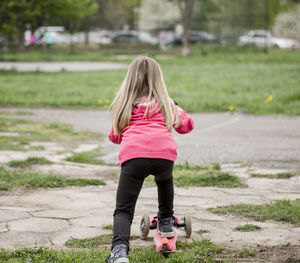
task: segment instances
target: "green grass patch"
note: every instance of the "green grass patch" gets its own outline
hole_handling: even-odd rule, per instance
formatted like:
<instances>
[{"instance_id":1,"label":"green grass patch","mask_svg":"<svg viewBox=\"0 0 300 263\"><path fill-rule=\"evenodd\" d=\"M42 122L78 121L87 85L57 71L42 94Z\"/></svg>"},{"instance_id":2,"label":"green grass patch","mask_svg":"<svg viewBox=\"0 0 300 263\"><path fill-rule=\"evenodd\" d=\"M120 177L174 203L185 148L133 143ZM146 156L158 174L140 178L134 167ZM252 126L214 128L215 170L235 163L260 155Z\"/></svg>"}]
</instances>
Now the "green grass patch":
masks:
<instances>
[{"instance_id":1,"label":"green grass patch","mask_svg":"<svg viewBox=\"0 0 300 263\"><path fill-rule=\"evenodd\" d=\"M299 263L299 257L298 259L294 258L289 258L285 261L283 262L286 263Z\"/></svg>"},{"instance_id":2,"label":"green grass patch","mask_svg":"<svg viewBox=\"0 0 300 263\"><path fill-rule=\"evenodd\" d=\"M180 262L214 262L213 258L214 258L215 255L222 253L223 250L224 252L224 248L215 244L209 240L193 240L193 242L183 241L185 242L179 242L181 241L176 242L177 248L178 250L182 250L187 252L186 253L182 253L177 259L179 263ZM173 260L175 261L170 261L173 262L177 262L177 261Z\"/></svg>"},{"instance_id":3,"label":"green grass patch","mask_svg":"<svg viewBox=\"0 0 300 263\"><path fill-rule=\"evenodd\" d=\"M98 158L101 156L101 153L98 148L97 150L75 153L70 157L66 158L65 160L72 162L82 163L93 164L103 164L105 163Z\"/></svg>"},{"instance_id":4,"label":"green grass patch","mask_svg":"<svg viewBox=\"0 0 300 263\"><path fill-rule=\"evenodd\" d=\"M237 177L233 176L228 173L217 173L219 174L207 175L184 175L174 176L174 182L176 186L197 186L201 187L206 186L213 186L226 188L241 187L247 187L245 184L241 183Z\"/></svg>"},{"instance_id":5,"label":"green grass patch","mask_svg":"<svg viewBox=\"0 0 300 263\"><path fill-rule=\"evenodd\" d=\"M172 253L168 259L166 259L161 255L155 251L154 247L150 248L136 249L132 249L129 255L130 262L150 262L148 263L157 262L183 262L181 263L190 262L214 262L213 257L224 250L222 247L216 245L210 241L207 240L197 241L194 240L193 242L177 242L177 247L178 251L176 253ZM65 245L72 248L94 248L105 245L111 244L112 235L108 234L109 235L103 235L100 237L79 240L75 239L68 240Z\"/></svg>"},{"instance_id":6,"label":"green grass patch","mask_svg":"<svg viewBox=\"0 0 300 263\"><path fill-rule=\"evenodd\" d=\"M248 232L261 230L261 227L256 225L250 224L244 224L246 225L241 225L235 228L235 230L243 232Z\"/></svg>"},{"instance_id":7,"label":"green grass patch","mask_svg":"<svg viewBox=\"0 0 300 263\"><path fill-rule=\"evenodd\" d=\"M0 115L22 115L20 116L25 115L34 115L34 114L33 112L25 111L0 111Z\"/></svg>"},{"instance_id":8,"label":"green grass patch","mask_svg":"<svg viewBox=\"0 0 300 263\"><path fill-rule=\"evenodd\" d=\"M64 45L52 47L50 60L53 61L63 62L66 61L103 61L118 62L122 61L128 62L134 58L137 54L138 51L141 54L150 54L154 55L158 52L160 53L158 47L150 45L138 45L138 46L134 43L122 43L115 45L115 44L96 46L90 46L88 51L87 49L81 45L74 45L74 50L71 54L69 45ZM29 47L26 52L8 52L0 54L3 61L49 61L49 57L46 49L41 48L35 48Z\"/></svg>"},{"instance_id":9,"label":"green grass patch","mask_svg":"<svg viewBox=\"0 0 300 263\"><path fill-rule=\"evenodd\" d=\"M24 248L26 249L12 250L0 250L0 254L1 262L12 263L29 263L27 262L38 263L50 262L61 263L69 262L76 263L103 263L110 252L109 249L100 248L77 250L56 250L41 248ZM188 263L211 262L219 262L214 260L214 257L219 255L224 249L207 240L201 241L194 241L190 243L184 242L178 242L178 252L170 254L169 258L165 258L160 254L156 252L154 247L148 248L132 248L129 254L129 261L132 263L141 263L139 262L152 263L154 262L159 263Z\"/></svg>"},{"instance_id":10,"label":"green grass patch","mask_svg":"<svg viewBox=\"0 0 300 263\"><path fill-rule=\"evenodd\" d=\"M106 245L110 245L112 241L112 234L105 234L103 235L90 238L81 239L73 238L65 242L65 246L69 247L70 248L95 248L100 247ZM134 240L140 238L139 236L132 236L131 235L130 240Z\"/></svg>"},{"instance_id":11,"label":"green grass patch","mask_svg":"<svg viewBox=\"0 0 300 263\"><path fill-rule=\"evenodd\" d=\"M69 239L69 240L65 242L65 246L69 247L70 248L93 248L105 245L107 245L111 244L112 240L112 234L105 234L103 235L91 238L79 239L75 238Z\"/></svg>"},{"instance_id":12,"label":"green grass patch","mask_svg":"<svg viewBox=\"0 0 300 263\"><path fill-rule=\"evenodd\" d=\"M108 250L90 250L74 251L54 250L43 248L23 248L25 249L13 250L0 250L0 256L1 262L10 263L43 263L47 262L52 263L64 263L68 262L77 263L101 263L105 262L105 259L109 252Z\"/></svg>"},{"instance_id":13,"label":"green grass patch","mask_svg":"<svg viewBox=\"0 0 300 263\"><path fill-rule=\"evenodd\" d=\"M291 246L291 243L289 242L286 243L281 245L282 248L286 248Z\"/></svg>"},{"instance_id":14,"label":"green grass patch","mask_svg":"<svg viewBox=\"0 0 300 263\"><path fill-rule=\"evenodd\" d=\"M192 166L188 164L182 165L175 165L173 174L174 180L174 184L177 186L205 186L228 187L248 187L243 183L241 183L238 177L230 175L229 173L224 173L220 171L220 166L215 164L211 167L199 166Z\"/></svg>"},{"instance_id":15,"label":"green grass patch","mask_svg":"<svg viewBox=\"0 0 300 263\"><path fill-rule=\"evenodd\" d=\"M216 208L210 208L209 210L215 213L220 214L235 214L235 215L248 217L258 221L273 220L283 222L288 222L294 224L298 226L300 225L300 198L295 200L278 200L275 202L270 204L260 205L241 204L225 206L221 206Z\"/></svg>"},{"instance_id":16,"label":"green grass patch","mask_svg":"<svg viewBox=\"0 0 300 263\"><path fill-rule=\"evenodd\" d=\"M225 50L223 46L200 46L196 45L192 47L193 56L183 57L172 51L154 51L149 53L159 61L162 67L166 83L171 97L178 101L179 105L190 112L234 111L240 109L255 114L279 114L300 115L300 92L298 88L300 84L300 55L299 51L271 50L266 54L255 49L235 48ZM4 105L75 106L93 106L105 108L112 101L126 74L126 70L118 70L114 71L90 72L61 72L53 73L31 72L0 72L0 104ZM117 61L120 54L131 55L124 61L128 62L137 54L135 50L130 52L124 51L109 51L109 55L105 55L106 50L87 53L78 53L74 55L64 55L63 60L82 60ZM30 57L30 53L16 56L15 60L39 60ZM53 60L60 61L63 54L53 56Z\"/></svg>"},{"instance_id":17,"label":"green grass patch","mask_svg":"<svg viewBox=\"0 0 300 263\"><path fill-rule=\"evenodd\" d=\"M41 151L45 150L45 147L40 145L38 145L34 146L29 147L29 149L27 150L34 151Z\"/></svg>"},{"instance_id":18,"label":"green grass patch","mask_svg":"<svg viewBox=\"0 0 300 263\"><path fill-rule=\"evenodd\" d=\"M72 179L70 178L66 178L59 176L45 174L34 172L10 172L6 170L0 166L0 190L7 190L11 189L15 187L24 187L28 188L51 187L49 188L57 187L76 186L99 185L105 185L105 182L101 180L91 179L84 179L76 178Z\"/></svg>"},{"instance_id":19,"label":"green grass patch","mask_svg":"<svg viewBox=\"0 0 300 263\"><path fill-rule=\"evenodd\" d=\"M0 132L10 132L19 133L19 136L0 136L0 150L14 150L18 151L33 150L37 149L29 146L29 143L33 141L47 141L70 142L74 142L82 140L87 140L91 139L96 140L101 140L102 138L101 134L91 132L83 131L75 131L68 125L57 123L40 123L27 120L20 119L0 118Z\"/></svg>"},{"instance_id":20,"label":"green grass patch","mask_svg":"<svg viewBox=\"0 0 300 263\"><path fill-rule=\"evenodd\" d=\"M180 187L197 186L201 187L210 186L222 187L226 188L243 187L247 187L247 185L241 182L238 177L231 175L228 173L224 173L220 171L220 164L214 164L211 166L206 166L190 165L187 163L183 164L175 165L173 171L173 181L176 186ZM146 182L150 182L154 185L154 180L152 176L146 177Z\"/></svg>"},{"instance_id":21,"label":"green grass patch","mask_svg":"<svg viewBox=\"0 0 300 263\"><path fill-rule=\"evenodd\" d=\"M213 169L217 170L221 170L221 165L218 163L214 163L212 167Z\"/></svg>"},{"instance_id":22,"label":"green grass patch","mask_svg":"<svg viewBox=\"0 0 300 263\"><path fill-rule=\"evenodd\" d=\"M254 177L264 178L277 179L287 179L293 176L295 176L291 173L285 173L269 174L263 174L255 173L251 173L251 176Z\"/></svg>"},{"instance_id":23,"label":"green grass patch","mask_svg":"<svg viewBox=\"0 0 300 263\"><path fill-rule=\"evenodd\" d=\"M30 157L25 160L14 160L7 163L7 164L9 167L26 168L35 165L48 165L53 163L43 157Z\"/></svg>"},{"instance_id":24,"label":"green grass patch","mask_svg":"<svg viewBox=\"0 0 300 263\"><path fill-rule=\"evenodd\" d=\"M113 225L111 224L106 224L108 225L103 225L102 228L108 230L113 230Z\"/></svg>"},{"instance_id":25,"label":"green grass patch","mask_svg":"<svg viewBox=\"0 0 300 263\"><path fill-rule=\"evenodd\" d=\"M202 229L195 232L200 235L201 235L205 233L209 233L209 231L205 229Z\"/></svg>"},{"instance_id":26,"label":"green grass patch","mask_svg":"<svg viewBox=\"0 0 300 263\"><path fill-rule=\"evenodd\" d=\"M255 251L251 251L245 248L243 250L238 253L238 255L240 258L255 257L256 253Z\"/></svg>"}]
</instances>

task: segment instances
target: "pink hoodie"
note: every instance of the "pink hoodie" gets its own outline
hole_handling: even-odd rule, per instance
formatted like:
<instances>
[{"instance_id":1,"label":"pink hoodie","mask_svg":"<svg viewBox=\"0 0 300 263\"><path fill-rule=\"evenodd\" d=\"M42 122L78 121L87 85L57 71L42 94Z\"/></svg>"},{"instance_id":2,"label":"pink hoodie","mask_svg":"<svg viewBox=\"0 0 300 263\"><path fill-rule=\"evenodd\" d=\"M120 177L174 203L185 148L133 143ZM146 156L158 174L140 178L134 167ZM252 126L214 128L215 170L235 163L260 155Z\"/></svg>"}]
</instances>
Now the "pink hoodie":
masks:
<instances>
[{"instance_id":1,"label":"pink hoodie","mask_svg":"<svg viewBox=\"0 0 300 263\"><path fill-rule=\"evenodd\" d=\"M139 104L133 108L131 120L128 126L125 127L119 135L115 135L112 128L109 134L109 139L114 143L121 144L119 155L120 165L128 160L136 158L154 158L165 159L175 161L177 157L177 145L173 138L170 131L166 127L163 114L160 110L158 103L155 101L150 104L149 110L151 110L151 114L150 118L144 116L147 104ZM179 133L184 134L190 132L194 127L194 123L191 117L183 110L178 106L176 106L180 119L180 125L175 130Z\"/></svg>"}]
</instances>

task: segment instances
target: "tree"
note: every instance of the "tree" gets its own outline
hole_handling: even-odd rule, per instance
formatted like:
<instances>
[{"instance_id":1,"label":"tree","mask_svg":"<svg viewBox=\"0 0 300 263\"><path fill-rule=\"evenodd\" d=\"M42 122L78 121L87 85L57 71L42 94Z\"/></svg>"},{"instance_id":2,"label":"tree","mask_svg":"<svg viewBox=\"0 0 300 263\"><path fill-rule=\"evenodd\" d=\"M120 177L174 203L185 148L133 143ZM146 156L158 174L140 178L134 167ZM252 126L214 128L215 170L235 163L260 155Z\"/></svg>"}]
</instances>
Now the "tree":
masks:
<instances>
[{"instance_id":1,"label":"tree","mask_svg":"<svg viewBox=\"0 0 300 263\"><path fill-rule=\"evenodd\" d=\"M24 34L27 25L31 25L33 27L52 24L59 24L62 17L68 24L82 19L86 16L92 14L97 9L98 5L91 0L0 0L0 33L12 36L18 35L19 48L24 49Z\"/></svg>"},{"instance_id":2,"label":"tree","mask_svg":"<svg viewBox=\"0 0 300 263\"><path fill-rule=\"evenodd\" d=\"M62 13L61 17L63 24L69 32L70 32L72 36L76 30L81 27L85 27L86 34L88 34L89 28L87 28L88 26L88 20L84 20L86 17L86 19L98 11L98 5L95 1L91 0L64 0L67 8L65 8L63 13ZM72 54L74 51L74 46L72 40L70 44L70 50Z\"/></svg>"},{"instance_id":3,"label":"tree","mask_svg":"<svg viewBox=\"0 0 300 263\"><path fill-rule=\"evenodd\" d=\"M300 0L298 4L292 8L289 9L289 11L284 13L280 14L276 17L275 24L273 28L273 32L275 36L277 36L289 38L298 40L300 43Z\"/></svg>"},{"instance_id":4,"label":"tree","mask_svg":"<svg viewBox=\"0 0 300 263\"><path fill-rule=\"evenodd\" d=\"M175 25L181 21L181 15L177 4L171 1L165 0L144 0L139 11L139 29L143 31L149 31L156 32L163 29L164 30L172 29L173 31Z\"/></svg>"},{"instance_id":5,"label":"tree","mask_svg":"<svg viewBox=\"0 0 300 263\"><path fill-rule=\"evenodd\" d=\"M229 42L235 43L237 37L245 31L252 29L266 29L270 30L273 26L276 17L279 13L287 11L290 5L299 0L229 0L196 0L197 6L195 13L195 19L193 20L199 23L193 23L193 27L215 33Z\"/></svg>"},{"instance_id":6,"label":"tree","mask_svg":"<svg viewBox=\"0 0 300 263\"><path fill-rule=\"evenodd\" d=\"M123 29L124 26L127 25L131 28L135 28L137 19L137 10L141 3L141 0L121 0L123 1L117 0L95 0L101 8L98 11L94 16L96 21L98 22L98 26L106 29L113 30L118 30Z\"/></svg>"},{"instance_id":7,"label":"tree","mask_svg":"<svg viewBox=\"0 0 300 263\"><path fill-rule=\"evenodd\" d=\"M182 18L183 30L183 42L182 55L185 56L189 55L190 53L189 43L191 26L194 7L194 0L178 0L178 3L180 10Z\"/></svg>"}]
</instances>

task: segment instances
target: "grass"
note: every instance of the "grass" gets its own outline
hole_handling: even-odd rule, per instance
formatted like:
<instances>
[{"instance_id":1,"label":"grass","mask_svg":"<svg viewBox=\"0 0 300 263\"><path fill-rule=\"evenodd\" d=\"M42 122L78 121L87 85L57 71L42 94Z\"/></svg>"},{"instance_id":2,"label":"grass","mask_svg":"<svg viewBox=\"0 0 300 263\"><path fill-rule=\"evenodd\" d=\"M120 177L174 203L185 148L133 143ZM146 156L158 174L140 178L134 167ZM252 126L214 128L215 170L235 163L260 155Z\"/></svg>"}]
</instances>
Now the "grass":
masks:
<instances>
[{"instance_id":1,"label":"grass","mask_svg":"<svg viewBox=\"0 0 300 263\"><path fill-rule=\"evenodd\" d=\"M34 114L33 112L25 111L0 111L0 115L14 115L12 116L17 115L22 115L20 116L25 115L34 115Z\"/></svg>"},{"instance_id":2,"label":"grass","mask_svg":"<svg viewBox=\"0 0 300 263\"><path fill-rule=\"evenodd\" d=\"M13 250L0 250L0 256L1 262L10 263L45 263L43 262L62 263L68 262L77 263L91 263L89 262L98 263L103 263L108 253L108 250L92 250L72 251L54 250L43 248L23 248L25 249Z\"/></svg>"},{"instance_id":3,"label":"grass","mask_svg":"<svg viewBox=\"0 0 300 263\"><path fill-rule=\"evenodd\" d=\"M215 164L211 167L201 166L192 166L188 164L183 165L175 165L173 173L173 180L175 185L180 187L191 186L207 186L226 187L230 188L235 187L248 187L243 183L241 183L238 177L230 175L229 173L224 173L220 171L220 165Z\"/></svg>"},{"instance_id":4,"label":"grass","mask_svg":"<svg viewBox=\"0 0 300 263\"><path fill-rule=\"evenodd\" d=\"M147 248L131 248L129 255L129 261L132 263L141 263L139 262L152 263L154 262L159 263L199 263L236 262L244 262L245 258L249 258L249 262L252 262L254 257L258 255L257 259L269 262L269 254L265 255L259 251L251 251L245 248L244 250L236 251L228 250L213 243L213 242L203 239L205 240L194 240L191 242L177 242L177 250L175 253L171 253L169 257L165 258L160 254L156 252L154 246ZM77 263L102 263L110 252L109 248L101 247L89 249L85 248L80 248L64 250L57 250L45 248L27 248L15 250L10 250L0 249L0 256L1 262L8 263L43 263L47 262L64 263L68 262ZM284 247L279 250L274 247L270 247L270 252L274 252L274 255L282 254ZM289 257L289 259L283 262L297 262L297 260ZM295 252L297 248L294 248Z\"/></svg>"},{"instance_id":5,"label":"grass","mask_svg":"<svg viewBox=\"0 0 300 263\"><path fill-rule=\"evenodd\" d=\"M108 225L103 225L102 228L108 230L113 230L113 225L111 224L106 224Z\"/></svg>"},{"instance_id":6,"label":"grass","mask_svg":"<svg viewBox=\"0 0 300 263\"><path fill-rule=\"evenodd\" d=\"M91 179L83 179L77 178L71 179L53 175L44 174L36 172L10 172L6 170L0 166L0 190L9 190L15 187L37 188L42 187L51 187L49 188L58 187L75 186L98 185L105 185L105 182L101 180Z\"/></svg>"},{"instance_id":7,"label":"grass","mask_svg":"<svg viewBox=\"0 0 300 263\"><path fill-rule=\"evenodd\" d=\"M43 157L30 157L25 160L14 160L7 163L7 164L9 167L26 168L35 165L48 165L53 163Z\"/></svg>"},{"instance_id":8,"label":"grass","mask_svg":"<svg viewBox=\"0 0 300 263\"><path fill-rule=\"evenodd\" d=\"M266 178L275 179L287 179L293 176L295 176L291 173L285 173L269 174L263 174L255 173L251 173L251 176L254 177Z\"/></svg>"},{"instance_id":9,"label":"grass","mask_svg":"<svg viewBox=\"0 0 300 263\"><path fill-rule=\"evenodd\" d=\"M282 248L286 248L292 245L290 244L292 243L288 242L286 243L281 245Z\"/></svg>"},{"instance_id":10,"label":"grass","mask_svg":"<svg viewBox=\"0 0 300 263\"><path fill-rule=\"evenodd\" d=\"M208 186L223 187L228 188L243 187L243 188L248 186L241 182L238 177L231 175L228 173L224 173L220 171L220 164L214 164L211 166L206 166L190 165L186 163L182 165L175 165L173 171L173 181L176 186L181 187L196 186L201 187ZM150 176L146 178L146 182L150 182L150 183L154 184L154 177Z\"/></svg>"},{"instance_id":11,"label":"grass","mask_svg":"<svg viewBox=\"0 0 300 263\"><path fill-rule=\"evenodd\" d=\"M245 248L243 250L238 253L238 255L240 258L255 257L256 253L255 251L251 251Z\"/></svg>"},{"instance_id":12,"label":"grass","mask_svg":"<svg viewBox=\"0 0 300 263\"><path fill-rule=\"evenodd\" d=\"M66 158L65 160L72 162L82 163L93 164L104 164L104 162L98 159L101 155L101 153L98 148L97 150L75 153L70 157Z\"/></svg>"},{"instance_id":13,"label":"grass","mask_svg":"<svg viewBox=\"0 0 300 263\"><path fill-rule=\"evenodd\" d=\"M95 248L100 247L106 245L110 245L112 241L112 234L105 234L103 235L90 238L81 239L73 238L65 242L65 246L69 247L70 248ZM131 236L130 239L133 240L140 238L139 236Z\"/></svg>"},{"instance_id":14,"label":"grass","mask_svg":"<svg viewBox=\"0 0 300 263\"><path fill-rule=\"evenodd\" d=\"M299 259L293 258L289 258L283 263L299 263Z\"/></svg>"},{"instance_id":15,"label":"grass","mask_svg":"<svg viewBox=\"0 0 300 263\"><path fill-rule=\"evenodd\" d=\"M149 53L159 61L162 67L170 96L178 101L179 105L190 112L234 111L240 109L255 114L277 114L300 115L300 90L296 87L300 87L300 52L296 51L271 50L267 55L255 49L235 48L224 50L223 46L215 46L205 47L195 45L193 49L193 56L183 57L174 51L161 52L156 50ZM55 106L91 106L106 108L113 98L126 74L126 70L118 70L114 71L88 72L62 72L52 73L30 72L0 72L0 90L1 94L0 105ZM68 56L64 54L64 60L75 60L79 61L90 60L116 60L121 53L129 55L128 62L136 55L138 51L105 51L90 52L86 57L84 52ZM16 55L16 60L32 60L29 54ZM160 56L166 54L168 58L160 59ZM60 60L59 55L52 60Z\"/></svg>"},{"instance_id":16,"label":"grass","mask_svg":"<svg viewBox=\"0 0 300 263\"><path fill-rule=\"evenodd\" d=\"M198 230L196 233L200 235L201 235L205 233L209 233L209 231L205 229L200 229L202 230Z\"/></svg>"},{"instance_id":17,"label":"grass","mask_svg":"<svg viewBox=\"0 0 300 263\"><path fill-rule=\"evenodd\" d=\"M29 263L27 262L38 263L50 262L61 263L69 262L76 263L101 263L105 261L105 259L109 253L109 249L95 249L67 250L67 251L42 248L23 248L25 249L13 250L0 250L0 254L1 262L12 263ZM154 247L148 248L134 248L130 251L129 260L132 263L141 263L139 262L152 263L154 262L159 263L188 263L211 262L219 262L214 260L214 257L221 253L224 249L207 240L202 241L194 241L190 243L184 242L179 242L178 245L179 250L175 253L170 254L169 258L165 258L160 254L155 251Z\"/></svg>"},{"instance_id":18,"label":"grass","mask_svg":"<svg viewBox=\"0 0 300 263\"><path fill-rule=\"evenodd\" d=\"M129 61L127 57L133 58L132 57L139 53L144 54L146 53L154 55L159 51L157 47L146 45L138 46L135 44L131 44L125 43L123 44L115 45L101 46L95 49L95 46L90 48L90 50L84 50L80 45L75 45L75 49L73 53L70 53L70 49L68 45L66 46L64 45L52 47L51 57L51 61L57 61L61 62L66 61L104 61L119 62L120 60L119 55L123 55L121 60ZM26 52L9 52L0 54L0 60L5 61L48 61L49 59L46 49L42 47L36 48L28 47Z\"/></svg>"},{"instance_id":19,"label":"grass","mask_svg":"<svg viewBox=\"0 0 300 263\"><path fill-rule=\"evenodd\" d=\"M300 226L300 198L295 200L278 200L275 202L270 204L260 205L241 204L225 206L214 208L208 209L211 211L218 214L235 214L235 215L248 217L258 221L273 220L283 222L288 222Z\"/></svg>"},{"instance_id":20,"label":"grass","mask_svg":"<svg viewBox=\"0 0 300 263\"><path fill-rule=\"evenodd\" d=\"M107 245L111 244L112 240L112 234L105 234L103 235L91 238L82 239L72 238L65 242L65 246L69 247L70 248L93 248L105 245Z\"/></svg>"},{"instance_id":21,"label":"grass","mask_svg":"<svg viewBox=\"0 0 300 263\"><path fill-rule=\"evenodd\" d=\"M211 175L188 175L174 176L174 182L176 186L200 186L198 187L207 186L212 186L228 188L239 187L247 187L245 184L241 183L237 177L233 176L228 173L217 173L219 174Z\"/></svg>"},{"instance_id":22,"label":"grass","mask_svg":"<svg viewBox=\"0 0 300 263\"><path fill-rule=\"evenodd\" d=\"M41 147L36 148L36 146L30 147L29 143L32 141L51 141L66 142L70 142L74 145L76 141L92 139L96 139L98 140L102 138L101 135L96 133L83 131L75 131L68 125L57 123L40 123L27 120L20 119L0 118L0 132L10 132L19 133L19 136L0 136L0 150L14 150L18 151L35 150L42 150Z\"/></svg>"},{"instance_id":23,"label":"grass","mask_svg":"<svg viewBox=\"0 0 300 263\"><path fill-rule=\"evenodd\" d=\"M248 232L261 230L261 227L256 225L250 224L244 224L246 225L241 225L235 228L235 230L243 232Z\"/></svg>"}]
</instances>

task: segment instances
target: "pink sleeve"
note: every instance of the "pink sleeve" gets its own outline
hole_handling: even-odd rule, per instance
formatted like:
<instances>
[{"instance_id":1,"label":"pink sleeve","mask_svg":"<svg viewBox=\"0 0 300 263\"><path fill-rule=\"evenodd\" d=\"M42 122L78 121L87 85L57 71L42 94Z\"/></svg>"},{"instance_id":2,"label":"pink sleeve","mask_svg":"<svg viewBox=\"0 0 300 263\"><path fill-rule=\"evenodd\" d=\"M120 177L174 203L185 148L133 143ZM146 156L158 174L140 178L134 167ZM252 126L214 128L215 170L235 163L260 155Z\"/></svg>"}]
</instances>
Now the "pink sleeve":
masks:
<instances>
[{"instance_id":1,"label":"pink sleeve","mask_svg":"<svg viewBox=\"0 0 300 263\"><path fill-rule=\"evenodd\" d=\"M193 130L194 126L194 122L190 116L182 109L178 106L176 104L176 107L178 111L180 123L178 127L176 128L174 127L177 132L181 134L185 134L188 133Z\"/></svg>"},{"instance_id":2,"label":"pink sleeve","mask_svg":"<svg viewBox=\"0 0 300 263\"><path fill-rule=\"evenodd\" d=\"M118 135L115 135L114 132L113 127L110 131L108 136L110 141L116 144L120 144L122 140L122 133Z\"/></svg>"}]
</instances>

